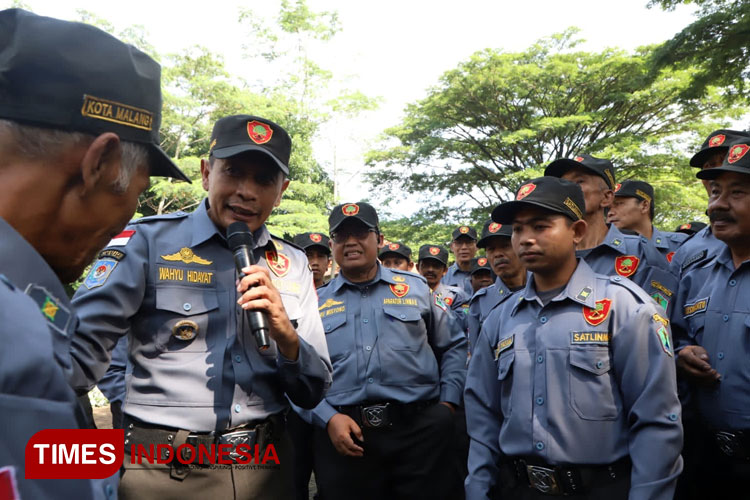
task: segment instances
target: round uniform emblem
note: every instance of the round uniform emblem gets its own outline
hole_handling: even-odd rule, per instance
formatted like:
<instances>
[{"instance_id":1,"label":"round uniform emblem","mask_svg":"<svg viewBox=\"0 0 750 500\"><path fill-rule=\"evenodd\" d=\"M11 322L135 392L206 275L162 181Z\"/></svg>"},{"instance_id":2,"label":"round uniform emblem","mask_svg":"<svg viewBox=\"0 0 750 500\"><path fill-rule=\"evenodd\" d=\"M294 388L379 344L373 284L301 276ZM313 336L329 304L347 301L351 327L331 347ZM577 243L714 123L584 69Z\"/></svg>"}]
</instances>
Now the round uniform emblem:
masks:
<instances>
[{"instance_id":1,"label":"round uniform emblem","mask_svg":"<svg viewBox=\"0 0 750 500\"><path fill-rule=\"evenodd\" d=\"M584 158L580 156L576 156L575 155L574 160L578 162L583 162L584 160Z\"/></svg>"},{"instance_id":2,"label":"round uniform emblem","mask_svg":"<svg viewBox=\"0 0 750 500\"><path fill-rule=\"evenodd\" d=\"M467 234L469 231L469 227L465 226L461 226L459 230L460 233L463 234Z\"/></svg>"},{"instance_id":3,"label":"round uniform emblem","mask_svg":"<svg viewBox=\"0 0 750 500\"><path fill-rule=\"evenodd\" d=\"M359 213L359 206L356 204L346 204L342 206L342 213L346 216L353 216Z\"/></svg>"},{"instance_id":4,"label":"round uniform emblem","mask_svg":"<svg viewBox=\"0 0 750 500\"><path fill-rule=\"evenodd\" d=\"M491 233L496 233L502 226L502 224L494 222L488 226L488 231Z\"/></svg>"},{"instance_id":5,"label":"round uniform emblem","mask_svg":"<svg viewBox=\"0 0 750 500\"><path fill-rule=\"evenodd\" d=\"M440 249L437 247L430 247L429 249L429 253L434 256L438 255L440 253Z\"/></svg>"},{"instance_id":6,"label":"round uniform emblem","mask_svg":"<svg viewBox=\"0 0 750 500\"><path fill-rule=\"evenodd\" d=\"M316 233L313 233L309 235L311 241L316 242L316 243L321 241L322 240L322 236L321 235Z\"/></svg>"},{"instance_id":7,"label":"round uniform emblem","mask_svg":"<svg viewBox=\"0 0 750 500\"><path fill-rule=\"evenodd\" d=\"M719 146L723 144L726 138L727 137L723 134L718 134L710 139L709 142L709 147L715 147Z\"/></svg>"},{"instance_id":8,"label":"round uniform emblem","mask_svg":"<svg viewBox=\"0 0 750 500\"><path fill-rule=\"evenodd\" d=\"M487 263L487 259L483 257L482 257L477 260L477 264L480 266L485 266Z\"/></svg>"},{"instance_id":9,"label":"round uniform emblem","mask_svg":"<svg viewBox=\"0 0 750 500\"><path fill-rule=\"evenodd\" d=\"M737 144L739 145L732 146L727 157L727 161L730 163L734 163L741 159L747 152L750 148L747 144Z\"/></svg>"},{"instance_id":10,"label":"round uniform emblem","mask_svg":"<svg viewBox=\"0 0 750 500\"><path fill-rule=\"evenodd\" d=\"M273 136L273 131L269 125L256 120L254 120L247 123L247 131L250 138L255 144L263 144L269 142Z\"/></svg>"},{"instance_id":11,"label":"round uniform emblem","mask_svg":"<svg viewBox=\"0 0 750 500\"><path fill-rule=\"evenodd\" d=\"M536 187L536 185L532 183L530 183L521 187L518 192L516 199L518 201L522 200L534 191Z\"/></svg>"},{"instance_id":12,"label":"round uniform emblem","mask_svg":"<svg viewBox=\"0 0 750 500\"><path fill-rule=\"evenodd\" d=\"M93 278L96 279L100 278L107 272L108 268L108 267L104 265L99 265L96 269L93 275Z\"/></svg>"},{"instance_id":13,"label":"round uniform emblem","mask_svg":"<svg viewBox=\"0 0 750 500\"><path fill-rule=\"evenodd\" d=\"M399 249L400 247L400 245L396 243L390 243L388 246L389 250L393 250L394 251Z\"/></svg>"},{"instance_id":14,"label":"round uniform emblem","mask_svg":"<svg viewBox=\"0 0 750 500\"><path fill-rule=\"evenodd\" d=\"M174 325L172 329L172 335L176 338L180 340L187 341L194 339L198 333L199 327L197 323L191 320L181 320Z\"/></svg>"}]
</instances>

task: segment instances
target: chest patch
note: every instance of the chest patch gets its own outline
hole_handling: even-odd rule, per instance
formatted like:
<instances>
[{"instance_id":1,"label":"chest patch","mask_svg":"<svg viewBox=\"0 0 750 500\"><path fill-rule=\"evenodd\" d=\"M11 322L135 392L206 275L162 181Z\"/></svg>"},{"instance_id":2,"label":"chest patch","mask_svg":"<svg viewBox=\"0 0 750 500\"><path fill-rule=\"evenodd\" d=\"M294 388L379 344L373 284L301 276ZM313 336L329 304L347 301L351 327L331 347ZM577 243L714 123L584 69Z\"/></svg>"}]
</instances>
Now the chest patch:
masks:
<instances>
[{"instance_id":1,"label":"chest patch","mask_svg":"<svg viewBox=\"0 0 750 500\"><path fill-rule=\"evenodd\" d=\"M698 313L706 310L709 300L708 296L705 298L699 299L689 304L684 305L683 314L685 318L690 317Z\"/></svg>"},{"instance_id":2,"label":"chest patch","mask_svg":"<svg viewBox=\"0 0 750 500\"><path fill-rule=\"evenodd\" d=\"M494 359L497 360L502 352L503 352L513 346L514 340L514 334L509 337L504 339L499 340L495 349L494 354Z\"/></svg>"},{"instance_id":3,"label":"chest patch","mask_svg":"<svg viewBox=\"0 0 750 500\"><path fill-rule=\"evenodd\" d=\"M593 326L596 326L604 322L607 318L611 308L612 300L606 298L595 302L595 307L593 308L583 306L583 316L586 322Z\"/></svg>"}]
</instances>

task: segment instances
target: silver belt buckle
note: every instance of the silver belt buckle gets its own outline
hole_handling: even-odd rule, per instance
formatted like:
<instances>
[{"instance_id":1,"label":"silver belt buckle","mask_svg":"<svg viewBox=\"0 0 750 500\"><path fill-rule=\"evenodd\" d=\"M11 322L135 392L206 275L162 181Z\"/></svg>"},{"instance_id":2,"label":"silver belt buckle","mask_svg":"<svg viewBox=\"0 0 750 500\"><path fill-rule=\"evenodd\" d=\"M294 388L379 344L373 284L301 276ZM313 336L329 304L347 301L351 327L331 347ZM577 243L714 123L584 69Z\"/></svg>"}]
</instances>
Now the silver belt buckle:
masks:
<instances>
[{"instance_id":1,"label":"silver belt buckle","mask_svg":"<svg viewBox=\"0 0 750 500\"><path fill-rule=\"evenodd\" d=\"M254 445L256 444L257 436L256 430L242 430L221 434L216 440L218 445L223 444L228 444L233 446L228 455L231 460L236 463L237 459L242 457L237 452L237 446L242 445L247 445L246 452L252 453Z\"/></svg>"},{"instance_id":2,"label":"silver belt buckle","mask_svg":"<svg viewBox=\"0 0 750 500\"><path fill-rule=\"evenodd\" d=\"M556 476L554 469L527 464L526 469L530 486L542 493L553 495L562 495L562 490Z\"/></svg>"},{"instance_id":3,"label":"silver belt buckle","mask_svg":"<svg viewBox=\"0 0 750 500\"><path fill-rule=\"evenodd\" d=\"M361 411L361 416L363 424L367 427L378 428L386 427L390 422L388 412L388 403L380 404L363 407Z\"/></svg>"}]
</instances>

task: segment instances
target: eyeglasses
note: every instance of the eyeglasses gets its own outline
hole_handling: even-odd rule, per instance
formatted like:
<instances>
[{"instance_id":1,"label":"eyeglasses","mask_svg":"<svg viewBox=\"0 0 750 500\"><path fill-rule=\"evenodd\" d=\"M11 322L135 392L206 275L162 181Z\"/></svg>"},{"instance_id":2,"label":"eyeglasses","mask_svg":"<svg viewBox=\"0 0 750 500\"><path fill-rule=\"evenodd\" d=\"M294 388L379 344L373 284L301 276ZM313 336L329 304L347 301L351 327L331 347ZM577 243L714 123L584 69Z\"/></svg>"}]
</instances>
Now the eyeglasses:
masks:
<instances>
[{"instance_id":1,"label":"eyeglasses","mask_svg":"<svg viewBox=\"0 0 750 500\"><path fill-rule=\"evenodd\" d=\"M371 232L378 234L378 230L374 228L356 227L358 228L348 228L331 234L331 238L335 243L340 244L345 243L351 236L358 240L364 240L369 234Z\"/></svg>"}]
</instances>

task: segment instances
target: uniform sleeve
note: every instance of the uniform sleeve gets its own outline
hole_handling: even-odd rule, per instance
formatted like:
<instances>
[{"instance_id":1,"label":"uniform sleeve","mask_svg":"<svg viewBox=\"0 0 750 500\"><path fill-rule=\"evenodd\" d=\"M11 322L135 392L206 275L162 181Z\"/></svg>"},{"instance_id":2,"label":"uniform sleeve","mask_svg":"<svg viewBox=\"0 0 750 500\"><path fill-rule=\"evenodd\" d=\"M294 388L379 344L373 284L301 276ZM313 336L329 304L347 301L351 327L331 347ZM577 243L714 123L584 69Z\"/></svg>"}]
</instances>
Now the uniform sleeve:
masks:
<instances>
[{"instance_id":1,"label":"uniform sleeve","mask_svg":"<svg viewBox=\"0 0 750 500\"><path fill-rule=\"evenodd\" d=\"M428 339L440 366L440 400L452 403L461 406L461 396L464 389L466 374L467 354L467 341L466 336L460 324L447 309L436 304L437 300L430 293L430 318L428 324Z\"/></svg>"},{"instance_id":2,"label":"uniform sleeve","mask_svg":"<svg viewBox=\"0 0 750 500\"><path fill-rule=\"evenodd\" d=\"M472 351L472 356L469 366L464 397L467 428L470 439L470 445L468 459L468 475L465 483L467 499L488 499L498 476L498 466L500 454L499 437L503 418L500 408L500 390L497 386L497 366L493 357L493 349L486 330L483 328ZM488 326L489 321L484 324Z\"/></svg>"},{"instance_id":3,"label":"uniform sleeve","mask_svg":"<svg viewBox=\"0 0 750 500\"><path fill-rule=\"evenodd\" d=\"M480 330L482 325L480 320L481 312L480 297L481 290L475 296L470 303L467 320L468 349L470 353L473 351L473 347L477 342Z\"/></svg>"},{"instance_id":4,"label":"uniform sleeve","mask_svg":"<svg viewBox=\"0 0 750 500\"><path fill-rule=\"evenodd\" d=\"M111 361L109 367L104 375L97 384L98 388L110 402L123 402L126 390L125 377L127 365L128 348L127 337L121 337L112 353Z\"/></svg>"},{"instance_id":5,"label":"uniform sleeve","mask_svg":"<svg viewBox=\"0 0 750 500\"><path fill-rule=\"evenodd\" d=\"M332 369L322 324L318 312L318 304L317 297L313 284L312 273L305 267L302 281L303 285L300 300L301 313L296 330L299 337L299 353L297 361L290 361L279 354L278 362L282 372L282 378L284 389L290 400L299 407L308 409L313 408L322 400L332 381Z\"/></svg>"},{"instance_id":6,"label":"uniform sleeve","mask_svg":"<svg viewBox=\"0 0 750 500\"><path fill-rule=\"evenodd\" d=\"M148 243L138 227L125 247L115 247L125 254L117 263L103 282L90 288L85 284L80 287L75 294L72 302L79 320L78 327L72 341L71 352L74 368L72 386L80 394L89 390L102 378L110 363L111 353L118 341L130 331L130 318L139 310L144 298L148 268Z\"/></svg>"},{"instance_id":7,"label":"uniform sleeve","mask_svg":"<svg viewBox=\"0 0 750 500\"><path fill-rule=\"evenodd\" d=\"M672 341L668 326L656 319L657 307L651 304L639 304L634 312L627 311L627 318L618 318L619 327L613 336L612 347L615 374L622 393L627 419L630 425L628 438L630 455L633 463L630 498L669 499L673 497L676 481L682 469L682 460L680 456L683 440L681 417L681 408L677 393L675 367L672 351Z\"/></svg>"}]
</instances>

